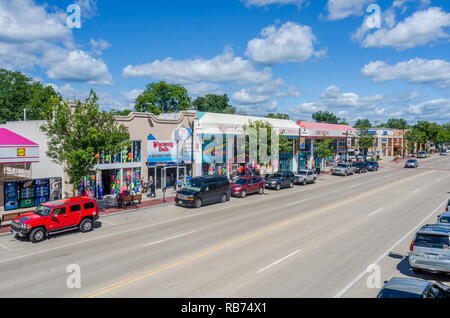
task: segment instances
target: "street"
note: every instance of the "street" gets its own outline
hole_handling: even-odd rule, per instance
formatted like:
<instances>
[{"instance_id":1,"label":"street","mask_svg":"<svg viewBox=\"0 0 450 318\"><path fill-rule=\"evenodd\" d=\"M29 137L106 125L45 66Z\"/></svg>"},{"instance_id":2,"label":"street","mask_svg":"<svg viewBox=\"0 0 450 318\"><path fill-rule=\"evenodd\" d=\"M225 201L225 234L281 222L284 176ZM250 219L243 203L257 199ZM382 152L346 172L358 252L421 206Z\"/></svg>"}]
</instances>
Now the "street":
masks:
<instances>
[{"instance_id":1,"label":"street","mask_svg":"<svg viewBox=\"0 0 450 318\"><path fill-rule=\"evenodd\" d=\"M409 267L407 257L412 237L420 225L436 222L436 216L442 212L449 197L450 179L450 158L434 155L429 158L419 160L419 168L403 169L404 163L384 163L378 171L344 177L320 174L318 183L275 191L266 189L264 195L250 195L244 199L234 198L225 203L206 206L199 209L182 208L173 204L103 216L99 220L94 231L87 233L70 232L54 236L38 244L15 239L11 234L0 236L0 297L285 297L375 297L380 289L368 288L366 268L371 264L379 264L382 282L396 276L418 277L429 280L437 280L449 284L450 276L431 274L414 274ZM66 268L72 264L78 265L81 271L81 288L69 288L66 281L71 273Z\"/></svg>"}]
</instances>

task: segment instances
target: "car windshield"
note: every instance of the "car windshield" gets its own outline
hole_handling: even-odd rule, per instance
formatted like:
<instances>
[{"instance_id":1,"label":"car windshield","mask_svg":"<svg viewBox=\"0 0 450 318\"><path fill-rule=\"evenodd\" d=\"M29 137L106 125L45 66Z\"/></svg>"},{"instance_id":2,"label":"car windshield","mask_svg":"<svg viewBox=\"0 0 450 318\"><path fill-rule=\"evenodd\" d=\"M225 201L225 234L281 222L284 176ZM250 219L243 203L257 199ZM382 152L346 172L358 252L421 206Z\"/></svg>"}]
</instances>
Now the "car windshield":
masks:
<instances>
[{"instance_id":1,"label":"car windshield","mask_svg":"<svg viewBox=\"0 0 450 318\"><path fill-rule=\"evenodd\" d=\"M185 189L196 191L200 191L203 184L202 180L197 178L193 178L184 188Z\"/></svg>"},{"instance_id":2,"label":"car windshield","mask_svg":"<svg viewBox=\"0 0 450 318\"><path fill-rule=\"evenodd\" d=\"M244 179L240 178L242 179L238 179L233 183L240 185L245 185L247 183L247 179Z\"/></svg>"},{"instance_id":3,"label":"car windshield","mask_svg":"<svg viewBox=\"0 0 450 318\"><path fill-rule=\"evenodd\" d=\"M338 164L339 165L336 167L345 168L348 166L344 164Z\"/></svg>"},{"instance_id":4,"label":"car windshield","mask_svg":"<svg viewBox=\"0 0 450 318\"><path fill-rule=\"evenodd\" d=\"M374 165L378 163L376 162L371 161L367 163L370 163L368 164Z\"/></svg>"},{"instance_id":5,"label":"car windshield","mask_svg":"<svg viewBox=\"0 0 450 318\"><path fill-rule=\"evenodd\" d=\"M272 174L268 177L271 178L281 178L282 176L282 174L280 173L276 173Z\"/></svg>"},{"instance_id":6,"label":"car windshield","mask_svg":"<svg viewBox=\"0 0 450 318\"><path fill-rule=\"evenodd\" d=\"M49 216L51 209L52 208L43 205L39 205L34 211L35 214L42 216Z\"/></svg>"},{"instance_id":7,"label":"car windshield","mask_svg":"<svg viewBox=\"0 0 450 318\"><path fill-rule=\"evenodd\" d=\"M423 247L435 248L440 249L448 249L450 244L449 238L448 236L436 235L422 234L418 234L415 239L414 242L414 246Z\"/></svg>"},{"instance_id":8,"label":"car windshield","mask_svg":"<svg viewBox=\"0 0 450 318\"><path fill-rule=\"evenodd\" d=\"M385 289L382 290L378 296L378 298L422 298L422 296L421 295L407 292L385 288Z\"/></svg>"},{"instance_id":9,"label":"car windshield","mask_svg":"<svg viewBox=\"0 0 450 318\"><path fill-rule=\"evenodd\" d=\"M413 163L416 161L414 160L409 160L406 162Z\"/></svg>"},{"instance_id":10,"label":"car windshield","mask_svg":"<svg viewBox=\"0 0 450 318\"><path fill-rule=\"evenodd\" d=\"M299 171L298 174L301 175L305 175L308 173L305 171Z\"/></svg>"},{"instance_id":11,"label":"car windshield","mask_svg":"<svg viewBox=\"0 0 450 318\"><path fill-rule=\"evenodd\" d=\"M442 223L446 223L450 224L450 216L444 216L440 218L439 222Z\"/></svg>"}]
</instances>

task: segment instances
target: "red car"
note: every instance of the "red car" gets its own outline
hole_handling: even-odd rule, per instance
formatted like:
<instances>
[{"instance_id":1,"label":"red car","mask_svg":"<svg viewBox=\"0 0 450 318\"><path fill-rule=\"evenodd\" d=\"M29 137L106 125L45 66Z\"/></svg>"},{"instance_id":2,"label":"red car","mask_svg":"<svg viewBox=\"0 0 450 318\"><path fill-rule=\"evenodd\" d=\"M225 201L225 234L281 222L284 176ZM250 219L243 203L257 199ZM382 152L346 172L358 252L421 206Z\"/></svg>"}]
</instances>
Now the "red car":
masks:
<instances>
[{"instance_id":1,"label":"red car","mask_svg":"<svg viewBox=\"0 0 450 318\"><path fill-rule=\"evenodd\" d=\"M232 195L244 198L248 194L255 193L264 194L265 182L263 178L256 176L251 176L249 177L240 177L234 181L231 185L231 193Z\"/></svg>"},{"instance_id":2,"label":"red car","mask_svg":"<svg viewBox=\"0 0 450 318\"><path fill-rule=\"evenodd\" d=\"M41 204L32 212L16 217L12 222L11 227L11 231L15 236L28 237L34 243L44 240L48 235L75 229L79 229L82 232L87 232L93 230L93 223L99 219L99 210L95 200L85 197L77 197L73 198L48 202Z\"/></svg>"}]
</instances>

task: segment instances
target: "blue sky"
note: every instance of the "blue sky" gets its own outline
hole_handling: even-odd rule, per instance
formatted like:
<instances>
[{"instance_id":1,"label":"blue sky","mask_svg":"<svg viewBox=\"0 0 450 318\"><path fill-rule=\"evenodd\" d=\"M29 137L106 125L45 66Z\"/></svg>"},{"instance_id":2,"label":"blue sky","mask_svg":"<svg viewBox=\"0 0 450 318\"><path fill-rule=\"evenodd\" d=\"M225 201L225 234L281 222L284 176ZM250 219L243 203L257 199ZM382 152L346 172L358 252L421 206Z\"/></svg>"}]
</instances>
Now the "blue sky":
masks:
<instances>
[{"instance_id":1,"label":"blue sky","mask_svg":"<svg viewBox=\"0 0 450 318\"><path fill-rule=\"evenodd\" d=\"M414 124L417 120L450 121L450 5L448 1L412 0L388 0L382 1L360 0L169 0L165 1L69 0L48 1L34 0L1 0L0 5L0 67L21 71L45 84L53 86L67 98L85 98L91 87L99 94L102 108L131 108L133 100L149 82L163 80L184 85L193 98L210 93L227 94L238 110L254 115L264 115L270 112L286 112L294 119L311 120L311 114L319 110L330 111L352 123L360 117L382 122L392 117L402 117ZM71 4L78 4L81 10L81 28L68 28L66 8Z\"/></svg>"}]
</instances>

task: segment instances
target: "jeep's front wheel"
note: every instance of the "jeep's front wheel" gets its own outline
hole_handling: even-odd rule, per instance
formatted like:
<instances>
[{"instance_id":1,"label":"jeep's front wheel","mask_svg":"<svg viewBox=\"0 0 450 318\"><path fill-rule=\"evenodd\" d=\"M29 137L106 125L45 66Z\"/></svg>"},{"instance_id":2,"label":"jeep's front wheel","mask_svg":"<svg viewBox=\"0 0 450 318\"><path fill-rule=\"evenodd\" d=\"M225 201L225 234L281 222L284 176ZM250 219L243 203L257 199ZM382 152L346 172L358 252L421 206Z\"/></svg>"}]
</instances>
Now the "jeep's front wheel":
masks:
<instances>
[{"instance_id":1,"label":"jeep's front wheel","mask_svg":"<svg viewBox=\"0 0 450 318\"><path fill-rule=\"evenodd\" d=\"M43 241L45 238L45 232L43 228L36 228L32 230L30 234L30 239L33 243L37 243Z\"/></svg>"},{"instance_id":2,"label":"jeep's front wheel","mask_svg":"<svg viewBox=\"0 0 450 318\"><path fill-rule=\"evenodd\" d=\"M93 227L93 223L91 219L83 219L80 224L79 227L80 232L84 232L83 233L91 231Z\"/></svg>"}]
</instances>

